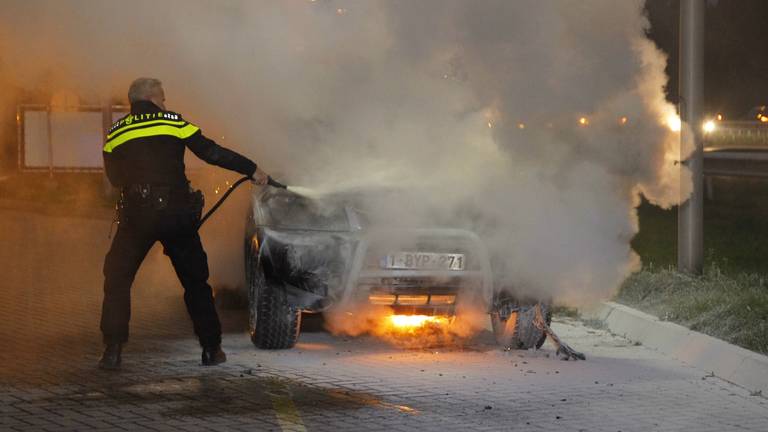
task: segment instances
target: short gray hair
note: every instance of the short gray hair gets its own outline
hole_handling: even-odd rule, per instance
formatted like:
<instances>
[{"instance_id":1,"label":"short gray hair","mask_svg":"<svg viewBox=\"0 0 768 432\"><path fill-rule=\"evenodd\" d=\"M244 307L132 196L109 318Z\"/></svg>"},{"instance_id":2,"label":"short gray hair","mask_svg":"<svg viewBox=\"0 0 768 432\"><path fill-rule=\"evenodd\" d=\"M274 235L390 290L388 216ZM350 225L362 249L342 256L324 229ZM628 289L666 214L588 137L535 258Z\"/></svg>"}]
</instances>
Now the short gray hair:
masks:
<instances>
[{"instance_id":1,"label":"short gray hair","mask_svg":"<svg viewBox=\"0 0 768 432\"><path fill-rule=\"evenodd\" d=\"M139 101L148 101L162 90L162 84L160 80L153 78L147 78L143 77L135 80L130 85L128 93L129 102L132 103Z\"/></svg>"}]
</instances>

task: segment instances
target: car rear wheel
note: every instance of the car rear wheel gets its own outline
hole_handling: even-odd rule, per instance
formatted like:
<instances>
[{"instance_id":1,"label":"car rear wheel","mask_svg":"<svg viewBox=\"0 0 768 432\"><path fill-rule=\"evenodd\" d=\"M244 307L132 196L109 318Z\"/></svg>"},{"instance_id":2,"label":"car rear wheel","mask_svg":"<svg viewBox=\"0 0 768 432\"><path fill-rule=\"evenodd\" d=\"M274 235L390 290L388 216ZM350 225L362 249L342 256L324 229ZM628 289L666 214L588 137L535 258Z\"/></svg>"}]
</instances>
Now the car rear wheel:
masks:
<instances>
[{"instance_id":1,"label":"car rear wheel","mask_svg":"<svg viewBox=\"0 0 768 432\"><path fill-rule=\"evenodd\" d=\"M262 272L255 265L255 259L250 259L248 263L249 295L249 323L251 340L256 347L262 349L288 349L293 347L298 340L301 321L301 311L297 308L289 305L284 292L266 281Z\"/></svg>"},{"instance_id":2,"label":"car rear wheel","mask_svg":"<svg viewBox=\"0 0 768 432\"><path fill-rule=\"evenodd\" d=\"M504 314L498 310L490 314L493 333L498 344L513 349L522 349L541 348L546 340L546 333L538 328L532 323L535 316L535 304L531 305L523 305L512 308L512 312ZM551 324L552 316L549 305L541 303L542 311L548 325Z\"/></svg>"}]
</instances>

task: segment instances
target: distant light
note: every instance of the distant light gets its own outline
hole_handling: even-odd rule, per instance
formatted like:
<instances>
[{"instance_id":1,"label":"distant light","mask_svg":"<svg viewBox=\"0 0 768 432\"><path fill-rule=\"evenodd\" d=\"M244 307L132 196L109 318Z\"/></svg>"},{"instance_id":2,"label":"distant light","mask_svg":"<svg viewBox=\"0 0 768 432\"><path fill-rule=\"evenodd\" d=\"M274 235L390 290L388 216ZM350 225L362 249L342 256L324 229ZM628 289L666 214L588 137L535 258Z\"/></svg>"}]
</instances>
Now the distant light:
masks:
<instances>
[{"instance_id":1,"label":"distant light","mask_svg":"<svg viewBox=\"0 0 768 432\"><path fill-rule=\"evenodd\" d=\"M580 125L585 127L589 125L589 122L588 118L584 117L580 117L579 120L578 119Z\"/></svg>"},{"instance_id":2,"label":"distant light","mask_svg":"<svg viewBox=\"0 0 768 432\"><path fill-rule=\"evenodd\" d=\"M716 120L718 121L722 121L724 118L722 114L718 113L716 116Z\"/></svg>"},{"instance_id":3,"label":"distant light","mask_svg":"<svg viewBox=\"0 0 768 432\"><path fill-rule=\"evenodd\" d=\"M768 122L768 116L762 115L760 117L760 121L763 122Z\"/></svg>"},{"instance_id":4,"label":"distant light","mask_svg":"<svg viewBox=\"0 0 768 432\"><path fill-rule=\"evenodd\" d=\"M680 117L676 114L671 114L667 117L666 121L667 125L673 133L674 132L680 132L682 126Z\"/></svg>"},{"instance_id":5,"label":"distant light","mask_svg":"<svg viewBox=\"0 0 768 432\"><path fill-rule=\"evenodd\" d=\"M488 128L492 128L493 126L492 122L490 121L489 120L487 124Z\"/></svg>"},{"instance_id":6,"label":"distant light","mask_svg":"<svg viewBox=\"0 0 768 432\"><path fill-rule=\"evenodd\" d=\"M716 126L715 121L711 120L707 121L703 124L703 131L706 133L711 133L715 131L716 130Z\"/></svg>"},{"instance_id":7,"label":"distant light","mask_svg":"<svg viewBox=\"0 0 768 432\"><path fill-rule=\"evenodd\" d=\"M336 12L338 16L339 15L343 15L347 13L347 9L343 8L337 8Z\"/></svg>"},{"instance_id":8,"label":"distant light","mask_svg":"<svg viewBox=\"0 0 768 432\"><path fill-rule=\"evenodd\" d=\"M619 121L621 125L624 125L628 123L628 117L624 116L620 117Z\"/></svg>"},{"instance_id":9,"label":"distant light","mask_svg":"<svg viewBox=\"0 0 768 432\"><path fill-rule=\"evenodd\" d=\"M518 123L517 128L523 130L521 129L525 129L526 125L525 124L521 122L522 123Z\"/></svg>"}]
</instances>

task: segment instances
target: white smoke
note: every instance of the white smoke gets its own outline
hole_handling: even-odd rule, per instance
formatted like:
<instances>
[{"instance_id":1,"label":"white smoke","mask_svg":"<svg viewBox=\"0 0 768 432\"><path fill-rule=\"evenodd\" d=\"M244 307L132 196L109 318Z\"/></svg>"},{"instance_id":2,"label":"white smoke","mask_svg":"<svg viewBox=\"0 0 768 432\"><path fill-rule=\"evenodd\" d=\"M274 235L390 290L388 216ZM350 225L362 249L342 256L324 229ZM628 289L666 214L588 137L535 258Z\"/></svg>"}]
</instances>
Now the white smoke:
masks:
<instances>
[{"instance_id":1,"label":"white smoke","mask_svg":"<svg viewBox=\"0 0 768 432\"><path fill-rule=\"evenodd\" d=\"M524 292L555 296L559 300L580 303L609 295L640 262L628 244L638 228L634 210L640 193L661 206L675 205L680 196L677 135L670 133L663 122L675 110L663 98L665 56L643 35L648 26L640 1L457 0L307 1L157 1L6 0L0 20L0 85L73 90L90 101L123 95L131 78L154 75L165 82L168 105L200 125L209 136L254 158L268 172L279 172L286 181L325 190L365 187L403 189L420 199L380 203L381 219L422 224L435 220L472 228L485 237L507 285ZM214 278L232 281L220 264L240 259L225 252L240 253L237 220L225 235L234 240L211 253ZM232 217L240 220L242 213L231 211Z\"/></svg>"}]
</instances>

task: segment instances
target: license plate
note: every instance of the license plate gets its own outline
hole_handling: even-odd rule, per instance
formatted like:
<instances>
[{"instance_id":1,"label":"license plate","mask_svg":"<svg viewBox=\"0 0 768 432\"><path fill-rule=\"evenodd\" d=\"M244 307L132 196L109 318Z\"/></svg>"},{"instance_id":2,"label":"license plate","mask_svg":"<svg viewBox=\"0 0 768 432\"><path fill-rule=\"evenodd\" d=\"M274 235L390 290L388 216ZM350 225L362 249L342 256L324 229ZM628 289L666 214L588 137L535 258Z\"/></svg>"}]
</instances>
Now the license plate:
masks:
<instances>
[{"instance_id":1,"label":"license plate","mask_svg":"<svg viewBox=\"0 0 768 432\"><path fill-rule=\"evenodd\" d=\"M465 254L440 253L418 252L398 252L384 256L381 261L381 267L389 269L417 269L440 270L453 270L460 271L465 269Z\"/></svg>"}]
</instances>

